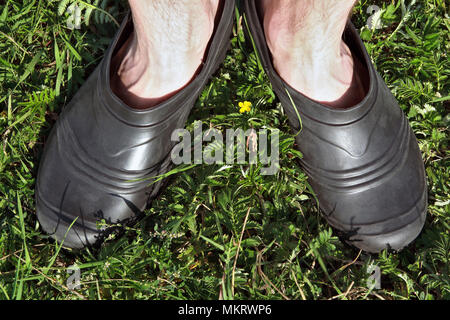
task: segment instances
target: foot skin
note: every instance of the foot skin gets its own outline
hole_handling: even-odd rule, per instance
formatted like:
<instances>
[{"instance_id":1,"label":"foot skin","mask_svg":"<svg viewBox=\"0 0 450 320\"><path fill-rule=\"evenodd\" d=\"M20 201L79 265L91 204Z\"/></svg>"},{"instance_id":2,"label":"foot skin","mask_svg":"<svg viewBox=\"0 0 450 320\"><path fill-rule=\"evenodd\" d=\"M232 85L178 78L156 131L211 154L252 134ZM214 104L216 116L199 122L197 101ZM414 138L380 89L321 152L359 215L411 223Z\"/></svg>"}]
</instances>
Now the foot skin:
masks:
<instances>
[{"instance_id":1,"label":"foot skin","mask_svg":"<svg viewBox=\"0 0 450 320\"><path fill-rule=\"evenodd\" d=\"M353 106L362 100L366 93L367 71L361 62L354 58L350 50L343 40L342 36L348 18L355 1L341 0L324 1L310 0L260 0L260 7L267 43L272 54L274 67L284 81L292 87L307 97L330 107L339 108L347 108Z\"/></svg>"},{"instance_id":2,"label":"foot skin","mask_svg":"<svg viewBox=\"0 0 450 320\"><path fill-rule=\"evenodd\" d=\"M134 27L134 32L113 59L111 85L113 91L118 96L130 107L138 109L144 109L154 106L167 99L185 87L195 76L201 67L207 47L214 30L214 23L220 0L183 0L177 1L155 0L151 1L131 0L129 2L132 11Z\"/></svg>"}]
</instances>

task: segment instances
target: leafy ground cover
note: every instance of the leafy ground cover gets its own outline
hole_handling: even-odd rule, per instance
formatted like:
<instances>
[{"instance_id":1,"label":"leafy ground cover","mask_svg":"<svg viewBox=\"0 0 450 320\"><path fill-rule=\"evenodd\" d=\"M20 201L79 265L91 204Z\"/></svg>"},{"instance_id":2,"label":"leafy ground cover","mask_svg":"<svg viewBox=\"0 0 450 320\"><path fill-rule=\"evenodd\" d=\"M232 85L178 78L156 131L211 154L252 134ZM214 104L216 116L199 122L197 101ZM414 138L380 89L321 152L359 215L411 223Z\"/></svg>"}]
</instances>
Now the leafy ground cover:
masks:
<instances>
[{"instance_id":1,"label":"leafy ground cover","mask_svg":"<svg viewBox=\"0 0 450 320\"><path fill-rule=\"evenodd\" d=\"M117 0L73 1L5 0L0 6L0 299L374 299L448 299L450 295L449 264L449 153L448 149L449 95L449 21L445 0L362 0L355 8L352 20L359 29L374 63L407 114L419 142L428 175L429 209L424 231L414 243L400 253L386 252L375 255L367 255L342 243L320 214L316 200L297 161L302 155L295 150L294 140L285 116L257 59L250 41L243 36L244 23L238 11L230 50L221 68L202 93L186 127L192 131L194 120L200 120L205 128L213 127L222 131L229 128L280 128L280 171L274 176L261 176L261 165L245 166L197 165L193 167L179 167L141 222L120 234L113 234L99 249L76 252L63 249L41 232L35 213L34 188L38 164L47 136L59 113L99 62L126 10L126 2ZM75 3L81 8L81 29L68 29L68 8ZM367 282L372 266L379 266L381 274L381 289L374 289ZM69 290L70 265L80 269L81 288ZM242 100L252 102L251 113L239 114L239 104ZM365 27L370 16L381 28L372 30ZM373 16L369 8L376 4L381 10Z\"/></svg>"}]
</instances>

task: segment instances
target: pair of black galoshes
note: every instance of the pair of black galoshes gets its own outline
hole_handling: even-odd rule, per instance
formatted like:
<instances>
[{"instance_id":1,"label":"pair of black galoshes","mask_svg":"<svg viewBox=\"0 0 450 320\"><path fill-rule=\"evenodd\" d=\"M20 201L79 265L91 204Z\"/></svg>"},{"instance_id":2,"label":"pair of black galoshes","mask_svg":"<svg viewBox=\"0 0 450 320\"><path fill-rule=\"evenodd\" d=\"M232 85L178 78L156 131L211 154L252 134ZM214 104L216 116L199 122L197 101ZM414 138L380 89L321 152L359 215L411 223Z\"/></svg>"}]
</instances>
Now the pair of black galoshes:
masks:
<instances>
[{"instance_id":1,"label":"pair of black galoshes","mask_svg":"<svg viewBox=\"0 0 450 320\"><path fill-rule=\"evenodd\" d=\"M171 164L170 154L173 144L170 139L173 131L183 127L196 100L209 79L221 64L226 54L233 24L235 4L233 0L225 0L201 71L189 85L168 100L150 109L138 110L129 107L114 94L110 87L111 60L119 45L126 40L133 28L130 16L126 18L101 63L63 111L49 137L40 164L36 188L37 215L43 229L66 247L81 248L100 243L109 230L98 226L100 221L116 224L124 224L137 219L148 203L149 198L157 194L161 184L150 184L149 180L167 171ZM309 99L285 83L274 69L254 0L246 0L244 6L247 22L262 63L290 121L292 128L298 133L296 142L303 155L302 165L318 198L321 209L329 224L344 234L347 242L368 252L378 252L386 248L400 250L415 239L423 227L426 215L427 193L425 171L418 144L405 116L382 79L375 70L360 38L350 22L346 28L344 39L354 55L362 61L369 75L369 90L361 103L346 109L332 109Z\"/></svg>"}]
</instances>

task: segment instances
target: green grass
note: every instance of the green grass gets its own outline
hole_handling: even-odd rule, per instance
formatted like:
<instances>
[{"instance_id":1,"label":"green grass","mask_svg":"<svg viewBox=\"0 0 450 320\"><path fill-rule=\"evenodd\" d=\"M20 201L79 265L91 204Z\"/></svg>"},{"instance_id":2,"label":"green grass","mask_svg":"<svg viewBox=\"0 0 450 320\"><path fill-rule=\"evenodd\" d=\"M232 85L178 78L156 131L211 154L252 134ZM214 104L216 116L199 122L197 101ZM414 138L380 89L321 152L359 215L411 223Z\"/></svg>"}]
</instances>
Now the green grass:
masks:
<instances>
[{"instance_id":1,"label":"green grass","mask_svg":"<svg viewBox=\"0 0 450 320\"><path fill-rule=\"evenodd\" d=\"M265 75L259 66L251 45L243 36L242 28L236 26L231 48L222 67L201 95L187 125L192 130L194 120L201 120L205 127L213 126L221 131L230 128L277 128L281 130L281 169L276 176L260 176L261 165L228 167L200 165L171 176L168 187L157 198L142 221L122 234L113 234L100 249L75 252L61 248L42 233L35 215L34 190L37 168L47 136L61 109L71 98L99 62L117 27L111 17L120 22L125 13L125 1L85 1L82 16L90 21L78 30L67 29L65 10L71 1L5 0L0 8L0 299L367 299L450 299L449 258L449 187L448 114L449 106L449 21L444 0L399 1L364 0L357 5L352 19L361 32L374 63L408 116L419 141L427 171L429 188L429 210L424 231L414 243L402 252L367 255L343 244L321 216L307 180L297 161L301 156L295 149L288 123ZM382 29L371 31L363 27L368 19L367 9L372 3L384 8ZM373 263L381 268L381 290L372 290L367 287L367 269ZM75 264L81 269L81 288L75 292L67 289L68 267ZM238 102L245 100L253 102L253 113L242 115L238 111ZM91 2L102 9L92 10Z\"/></svg>"}]
</instances>

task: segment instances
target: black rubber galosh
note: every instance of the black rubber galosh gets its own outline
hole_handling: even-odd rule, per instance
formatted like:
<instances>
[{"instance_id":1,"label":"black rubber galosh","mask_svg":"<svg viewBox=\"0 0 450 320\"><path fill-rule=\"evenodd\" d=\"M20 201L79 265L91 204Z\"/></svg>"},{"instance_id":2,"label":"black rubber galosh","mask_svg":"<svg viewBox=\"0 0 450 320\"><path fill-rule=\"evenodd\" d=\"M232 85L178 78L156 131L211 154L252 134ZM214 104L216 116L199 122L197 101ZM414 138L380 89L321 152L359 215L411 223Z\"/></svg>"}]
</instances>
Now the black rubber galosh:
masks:
<instances>
[{"instance_id":1,"label":"black rubber galosh","mask_svg":"<svg viewBox=\"0 0 450 320\"><path fill-rule=\"evenodd\" d=\"M296 140L299 149L303 154L302 165L319 200L319 204L328 222L334 227L344 233L347 242L368 252L378 252L386 248L400 250L414 240L419 234L424 225L427 208L427 191L425 171L417 141L402 110L380 76L375 70L358 33L349 21L343 38L352 51L366 66L370 79L370 89L362 102L348 109L333 109L309 99L285 83L274 69L262 26L257 11L255 0L246 0L244 5L248 24L261 60L276 93L279 98L293 128L298 134Z\"/></svg>"},{"instance_id":2,"label":"black rubber galosh","mask_svg":"<svg viewBox=\"0 0 450 320\"><path fill-rule=\"evenodd\" d=\"M126 105L110 89L110 62L114 53L128 37L133 27L130 15L126 18L101 63L89 78L70 103L63 111L51 133L44 150L39 169L36 188L37 217L43 229L66 247L79 248L99 243L109 228L98 228L98 222L105 221L110 224L122 224L135 220L145 208L149 198L158 192L160 184L151 184L155 177L167 171L171 161L170 152L173 146L171 135L174 130L183 127L195 102L206 83L224 59L229 43L234 17L235 0L224 0L222 14L210 43L205 62L200 72L188 86L165 102L146 110L135 110Z\"/></svg>"}]
</instances>

